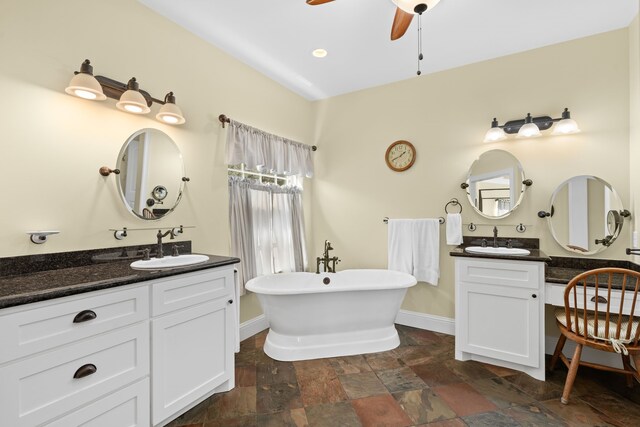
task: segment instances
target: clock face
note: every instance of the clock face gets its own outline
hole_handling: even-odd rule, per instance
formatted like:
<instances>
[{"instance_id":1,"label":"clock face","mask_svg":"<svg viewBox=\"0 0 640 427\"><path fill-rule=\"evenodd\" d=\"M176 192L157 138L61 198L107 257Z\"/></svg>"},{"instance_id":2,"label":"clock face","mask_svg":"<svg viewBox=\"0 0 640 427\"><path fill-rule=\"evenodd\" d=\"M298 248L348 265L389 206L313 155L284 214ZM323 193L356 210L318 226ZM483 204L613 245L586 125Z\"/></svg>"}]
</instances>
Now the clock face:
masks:
<instances>
[{"instance_id":1,"label":"clock face","mask_svg":"<svg viewBox=\"0 0 640 427\"><path fill-rule=\"evenodd\" d=\"M414 163L416 156L416 151L414 146L410 142L401 140L393 143L389 146L386 152L385 159L388 166L395 171L403 171L409 169Z\"/></svg>"}]
</instances>

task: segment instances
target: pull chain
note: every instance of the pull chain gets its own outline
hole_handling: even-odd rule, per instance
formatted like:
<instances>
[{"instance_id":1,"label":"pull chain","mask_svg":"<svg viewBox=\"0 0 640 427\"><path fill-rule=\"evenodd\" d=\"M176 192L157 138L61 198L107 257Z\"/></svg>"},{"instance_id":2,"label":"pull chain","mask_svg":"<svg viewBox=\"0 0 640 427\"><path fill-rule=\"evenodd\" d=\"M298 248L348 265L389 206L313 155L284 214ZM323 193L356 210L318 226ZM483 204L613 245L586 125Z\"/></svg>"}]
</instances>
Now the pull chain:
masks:
<instances>
[{"instance_id":1,"label":"pull chain","mask_svg":"<svg viewBox=\"0 0 640 427\"><path fill-rule=\"evenodd\" d=\"M422 46L422 32L421 19L422 13L418 13L418 50L419 56L418 54L417 76L421 75L420 64L420 63L423 59Z\"/></svg>"}]
</instances>

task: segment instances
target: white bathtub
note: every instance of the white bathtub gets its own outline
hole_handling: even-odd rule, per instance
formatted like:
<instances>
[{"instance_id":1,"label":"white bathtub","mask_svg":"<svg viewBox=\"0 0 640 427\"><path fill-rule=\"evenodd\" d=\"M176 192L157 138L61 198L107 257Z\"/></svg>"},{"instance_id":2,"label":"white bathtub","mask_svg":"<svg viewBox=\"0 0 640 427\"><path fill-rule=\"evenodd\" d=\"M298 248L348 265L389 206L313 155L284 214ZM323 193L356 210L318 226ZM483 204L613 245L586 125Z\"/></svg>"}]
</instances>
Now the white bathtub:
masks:
<instances>
[{"instance_id":1,"label":"white bathtub","mask_svg":"<svg viewBox=\"0 0 640 427\"><path fill-rule=\"evenodd\" d=\"M246 289L256 293L271 327L264 346L265 353L275 360L291 361L369 353L393 349L399 345L399 338L394 323L401 304L408 288L416 284L416 279L408 274L389 270L357 269L328 273L287 273L257 277L247 282ZM328 278L329 284L323 283Z\"/></svg>"}]
</instances>

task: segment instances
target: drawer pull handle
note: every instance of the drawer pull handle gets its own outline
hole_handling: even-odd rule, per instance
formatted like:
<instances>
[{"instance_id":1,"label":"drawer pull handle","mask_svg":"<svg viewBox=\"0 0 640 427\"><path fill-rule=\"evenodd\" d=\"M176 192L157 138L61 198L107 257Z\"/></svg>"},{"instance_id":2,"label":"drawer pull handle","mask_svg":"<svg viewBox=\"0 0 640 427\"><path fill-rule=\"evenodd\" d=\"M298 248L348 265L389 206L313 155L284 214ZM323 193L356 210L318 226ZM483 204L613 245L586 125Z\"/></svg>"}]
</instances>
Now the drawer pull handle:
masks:
<instances>
[{"instance_id":1,"label":"drawer pull handle","mask_svg":"<svg viewBox=\"0 0 640 427\"><path fill-rule=\"evenodd\" d=\"M596 300L596 298L594 295L591 299L591 302L603 303L607 303L607 299L601 296L598 296Z\"/></svg>"},{"instance_id":2,"label":"drawer pull handle","mask_svg":"<svg viewBox=\"0 0 640 427\"><path fill-rule=\"evenodd\" d=\"M230 304L233 304L233 300L229 299L231 300L228 300L229 305Z\"/></svg>"},{"instance_id":3,"label":"drawer pull handle","mask_svg":"<svg viewBox=\"0 0 640 427\"><path fill-rule=\"evenodd\" d=\"M73 377L73 378L78 379L91 375L97 372L97 368L95 365L91 364L86 364L78 368Z\"/></svg>"},{"instance_id":4,"label":"drawer pull handle","mask_svg":"<svg viewBox=\"0 0 640 427\"><path fill-rule=\"evenodd\" d=\"M73 323L80 323L88 321L97 318L97 314L94 311L90 310L84 310L80 312L74 317Z\"/></svg>"},{"instance_id":5,"label":"drawer pull handle","mask_svg":"<svg viewBox=\"0 0 640 427\"><path fill-rule=\"evenodd\" d=\"M533 299L537 298L537 295L536 294L532 294L532 298L535 298Z\"/></svg>"}]
</instances>

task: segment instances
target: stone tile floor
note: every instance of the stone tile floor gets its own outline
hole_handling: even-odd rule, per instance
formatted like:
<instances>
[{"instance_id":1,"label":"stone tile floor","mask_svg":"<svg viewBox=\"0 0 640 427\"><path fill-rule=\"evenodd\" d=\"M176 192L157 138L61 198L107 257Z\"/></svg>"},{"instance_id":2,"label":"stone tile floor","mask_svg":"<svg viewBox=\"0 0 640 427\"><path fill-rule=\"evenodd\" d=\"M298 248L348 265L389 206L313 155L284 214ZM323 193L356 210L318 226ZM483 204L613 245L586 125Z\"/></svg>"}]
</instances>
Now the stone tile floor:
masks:
<instances>
[{"instance_id":1,"label":"stone tile floor","mask_svg":"<svg viewBox=\"0 0 640 427\"><path fill-rule=\"evenodd\" d=\"M168 425L172 427L293 426L327 427L346 426L432 426L436 427L479 426L496 427L509 426L640 426L640 383L629 389L622 375L580 367L569 405L562 405L559 400L566 375L563 365L547 375L547 381L542 382L512 370L471 361L461 362L454 360L454 337L428 331L397 325L402 344L394 350L379 353L295 362L280 362L269 358L262 350L267 330L242 342L240 353L236 354L236 386L232 391L212 396Z\"/></svg>"}]
</instances>

